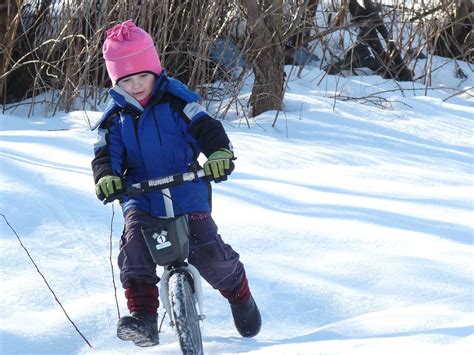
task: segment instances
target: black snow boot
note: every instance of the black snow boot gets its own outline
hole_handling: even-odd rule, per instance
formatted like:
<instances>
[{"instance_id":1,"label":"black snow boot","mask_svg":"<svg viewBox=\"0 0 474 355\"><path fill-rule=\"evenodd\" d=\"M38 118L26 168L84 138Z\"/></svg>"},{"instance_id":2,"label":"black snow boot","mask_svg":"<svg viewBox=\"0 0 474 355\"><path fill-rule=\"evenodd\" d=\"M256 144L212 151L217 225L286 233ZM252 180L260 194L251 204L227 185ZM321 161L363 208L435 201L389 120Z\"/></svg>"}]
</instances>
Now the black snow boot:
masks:
<instances>
[{"instance_id":1,"label":"black snow boot","mask_svg":"<svg viewBox=\"0 0 474 355\"><path fill-rule=\"evenodd\" d=\"M253 337L259 333L261 326L261 316L258 308L251 294L248 301L244 303L231 303L231 309L234 320L235 326L241 336L246 337Z\"/></svg>"},{"instance_id":2,"label":"black snow boot","mask_svg":"<svg viewBox=\"0 0 474 355\"><path fill-rule=\"evenodd\" d=\"M117 327L117 335L120 340L133 341L135 345L142 347L148 347L160 344L159 340L157 324L157 316L145 311L136 311L131 313L131 316L124 316L119 319Z\"/></svg>"}]
</instances>

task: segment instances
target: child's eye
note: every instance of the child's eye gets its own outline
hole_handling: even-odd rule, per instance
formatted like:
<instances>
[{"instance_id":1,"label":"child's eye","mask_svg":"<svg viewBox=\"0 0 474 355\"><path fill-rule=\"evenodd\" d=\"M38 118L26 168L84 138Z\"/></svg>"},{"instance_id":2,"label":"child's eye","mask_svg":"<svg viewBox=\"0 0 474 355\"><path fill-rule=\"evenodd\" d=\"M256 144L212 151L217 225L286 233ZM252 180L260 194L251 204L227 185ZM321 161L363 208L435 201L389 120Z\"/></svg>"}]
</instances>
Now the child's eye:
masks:
<instances>
[{"instance_id":1,"label":"child's eye","mask_svg":"<svg viewBox=\"0 0 474 355\"><path fill-rule=\"evenodd\" d=\"M120 81L123 83L125 83L130 81L130 78L125 78Z\"/></svg>"},{"instance_id":2,"label":"child's eye","mask_svg":"<svg viewBox=\"0 0 474 355\"><path fill-rule=\"evenodd\" d=\"M139 75L141 76L139 77L143 78L148 76L150 74L146 73L144 73Z\"/></svg>"}]
</instances>

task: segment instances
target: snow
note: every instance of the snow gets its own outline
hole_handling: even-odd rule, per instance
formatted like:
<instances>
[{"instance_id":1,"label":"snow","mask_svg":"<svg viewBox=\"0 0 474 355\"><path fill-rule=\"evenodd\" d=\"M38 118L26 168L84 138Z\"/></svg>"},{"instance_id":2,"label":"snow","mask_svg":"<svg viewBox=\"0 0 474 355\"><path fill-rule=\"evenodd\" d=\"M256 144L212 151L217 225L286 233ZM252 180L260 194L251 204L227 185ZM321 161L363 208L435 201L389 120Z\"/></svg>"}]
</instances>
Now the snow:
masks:
<instances>
[{"instance_id":1,"label":"snow","mask_svg":"<svg viewBox=\"0 0 474 355\"><path fill-rule=\"evenodd\" d=\"M234 328L227 302L204 281L204 309L206 317L202 329L205 353L213 354L234 353L267 354L469 354L474 344L473 281L473 164L474 74L467 63L457 63L469 78L457 79L454 62L435 57L436 63L430 86L419 83L401 83L375 76L330 77L318 69L308 67L298 74L293 69L284 103L274 128L275 112L268 112L249 120L249 125L231 109L224 124L232 141L238 158L235 171L228 181L214 186L213 214L223 238L239 252L246 267L251 287L263 316L262 332L253 339L241 339ZM89 348L65 316L5 220L0 218L0 258L2 292L0 334L1 354L98 354L179 353L179 348L168 318L164 320L159 347L141 349L115 338L117 314L109 255L111 227L114 273L118 285L116 260L122 220L118 205L104 207L95 197L90 165L96 133L89 131L87 122L99 119L100 112L86 111L62 112L51 118L39 113L28 119L26 106L0 115L0 211L15 230L67 312L93 347ZM127 314L123 293L119 286L117 295L121 314ZM249 99L250 85L242 89L241 100Z\"/></svg>"}]
</instances>

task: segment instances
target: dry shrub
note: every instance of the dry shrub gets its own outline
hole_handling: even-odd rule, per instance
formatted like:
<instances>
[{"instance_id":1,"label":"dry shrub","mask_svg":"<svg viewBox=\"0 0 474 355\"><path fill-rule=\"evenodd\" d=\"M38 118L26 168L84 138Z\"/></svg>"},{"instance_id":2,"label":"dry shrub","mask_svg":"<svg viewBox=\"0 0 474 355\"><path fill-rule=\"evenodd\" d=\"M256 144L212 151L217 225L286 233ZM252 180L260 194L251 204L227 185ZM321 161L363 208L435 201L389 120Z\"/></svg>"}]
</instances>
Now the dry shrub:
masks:
<instances>
[{"instance_id":1,"label":"dry shrub","mask_svg":"<svg viewBox=\"0 0 474 355\"><path fill-rule=\"evenodd\" d=\"M89 1L67 0L57 3L51 0L22 1L16 0L8 13L2 13L1 18L10 24L2 48L0 83L1 102L5 104L31 98L34 102L39 93L51 92L54 97L49 99L56 104L53 109L70 110L78 107L78 103L91 105L93 108L104 99L106 92L100 89L110 86L101 53L101 48L105 35L105 31L116 23L131 19L150 33L154 39L163 64L168 73L187 83L190 87L195 88L200 84L214 81L218 74L215 64L209 60L213 41L219 37L228 36L233 24L236 5L216 0L183 1L165 0L112 1L108 0Z\"/></svg>"},{"instance_id":2,"label":"dry shrub","mask_svg":"<svg viewBox=\"0 0 474 355\"><path fill-rule=\"evenodd\" d=\"M102 58L101 49L106 29L119 22L130 19L148 31L155 40L163 65L169 74L187 83L191 88L200 90L209 99L220 100L219 91L208 89L210 83L220 80L224 83L223 95L232 97L228 104L240 103L237 95L246 75L244 70L239 77L211 60L211 53L217 40L236 45L247 62L247 68L257 69L259 52L268 48L255 46L255 40L248 29L241 29L249 12L238 6L244 1L194 0L62 0L12 0L0 2L0 101L4 104L19 102L26 98L35 103L40 93L52 93L46 100L52 108L51 112L89 107L93 109L107 97L106 89L110 84ZM411 2L395 1L388 5L386 1L376 0L374 4L387 30L390 41L382 43L389 55L381 61L386 64L394 54L401 56L410 67L422 56L443 55L472 62L473 48L472 28L473 22L473 6L471 0L442 0L438 1L416 0ZM293 28L292 36L280 36L280 44L286 51L286 64L289 53L302 46L317 53L323 66L348 59L359 41L357 25L353 23L349 11L349 0L279 0L283 5L284 31ZM263 12L261 22L271 17L281 20L281 14L273 16ZM424 77L429 78L430 64L428 60ZM305 9L302 19L297 16L303 5ZM255 0L258 7L268 0ZM244 4L251 4L252 0L246 0ZM291 22L299 20L296 26Z\"/></svg>"}]
</instances>

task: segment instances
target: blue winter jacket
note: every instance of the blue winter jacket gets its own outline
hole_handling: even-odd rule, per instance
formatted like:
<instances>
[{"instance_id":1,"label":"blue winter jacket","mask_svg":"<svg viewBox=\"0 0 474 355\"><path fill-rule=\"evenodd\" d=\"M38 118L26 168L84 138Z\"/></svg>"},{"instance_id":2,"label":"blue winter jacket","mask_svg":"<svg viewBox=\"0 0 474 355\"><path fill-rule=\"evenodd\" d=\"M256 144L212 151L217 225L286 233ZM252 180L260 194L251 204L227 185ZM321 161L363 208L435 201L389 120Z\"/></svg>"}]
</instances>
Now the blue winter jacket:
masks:
<instances>
[{"instance_id":1,"label":"blue winter jacket","mask_svg":"<svg viewBox=\"0 0 474 355\"><path fill-rule=\"evenodd\" d=\"M181 82L163 74L157 77L149 105L145 108L117 85L108 92L112 99L101 119L92 129L98 128L98 140L94 146L95 158L91 161L95 183L103 176L112 175L123 177L126 186L145 180L189 171L189 166L197 163L197 158L201 152L207 156L221 148L233 149L220 121L210 117L203 107L197 103L199 96L190 90ZM211 212L211 191L210 184L202 178L165 191L148 193L124 199L122 205L124 213L131 208L137 208L147 212L156 217L169 217L191 212Z\"/></svg>"}]
</instances>

